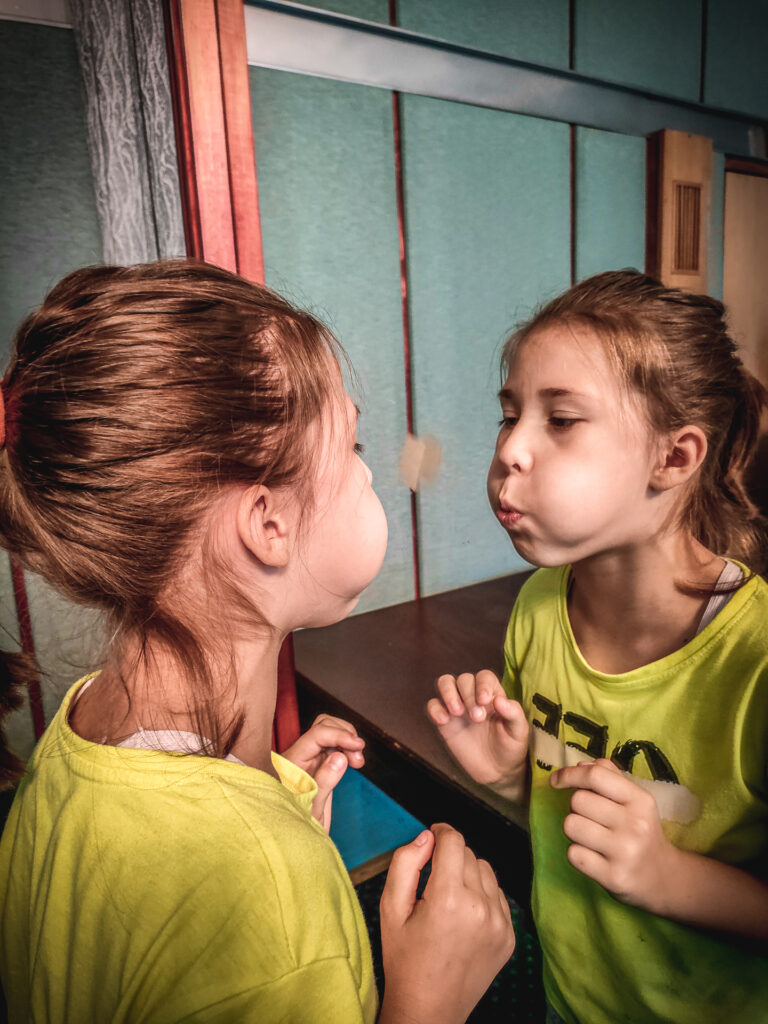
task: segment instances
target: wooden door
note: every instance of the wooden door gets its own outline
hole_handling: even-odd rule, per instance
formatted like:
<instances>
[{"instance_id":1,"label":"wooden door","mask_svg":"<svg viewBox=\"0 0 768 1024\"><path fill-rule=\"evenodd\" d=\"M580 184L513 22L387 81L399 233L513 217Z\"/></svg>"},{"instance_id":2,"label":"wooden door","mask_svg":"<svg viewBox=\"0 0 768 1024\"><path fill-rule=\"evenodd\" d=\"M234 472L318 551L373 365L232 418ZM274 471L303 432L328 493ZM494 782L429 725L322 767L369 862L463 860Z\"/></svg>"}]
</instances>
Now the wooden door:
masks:
<instances>
[{"instance_id":1,"label":"wooden door","mask_svg":"<svg viewBox=\"0 0 768 1024\"><path fill-rule=\"evenodd\" d=\"M739 170L733 169L734 160L726 163L724 241L724 296L731 333L738 345L746 367L768 388L768 167L741 165ZM764 413L763 434L747 476L748 489L753 500L764 515L768 515L768 420Z\"/></svg>"},{"instance_id":2,"label":"wooden door","mask_svg":"<svg viewBox=\"0 0 768 1024\"><path fill-rule=\"evenodd\" d=\"M765 176L727 170L725 185L724 264L724 300L728 309L731 331L740 348L745 365L768 387L768 170Z\"/></svg>"}]
</instances>

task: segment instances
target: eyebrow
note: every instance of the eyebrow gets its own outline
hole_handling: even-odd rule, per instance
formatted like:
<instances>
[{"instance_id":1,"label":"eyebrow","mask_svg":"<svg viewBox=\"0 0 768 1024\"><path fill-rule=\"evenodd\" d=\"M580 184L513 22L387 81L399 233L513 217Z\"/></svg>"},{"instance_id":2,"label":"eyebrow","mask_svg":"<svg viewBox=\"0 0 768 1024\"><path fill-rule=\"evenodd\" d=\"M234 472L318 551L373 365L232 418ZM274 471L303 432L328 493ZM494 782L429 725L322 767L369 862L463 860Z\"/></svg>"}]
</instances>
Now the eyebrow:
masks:
<instances>
[{"instance_id":1,"label":"eyebrow","mask_svg":"<svg viewBox=\"0 0 768 1024\"><path fill-rule=\"evenodd\" d=\"M570 397L590 399L591 396L585 393L566 388L558 387L542 388L538 393L539 397L546 398ZM498 393L499 400L515 400L515 395L509 388L502 388Z\"/></svg>"}]
</instances>

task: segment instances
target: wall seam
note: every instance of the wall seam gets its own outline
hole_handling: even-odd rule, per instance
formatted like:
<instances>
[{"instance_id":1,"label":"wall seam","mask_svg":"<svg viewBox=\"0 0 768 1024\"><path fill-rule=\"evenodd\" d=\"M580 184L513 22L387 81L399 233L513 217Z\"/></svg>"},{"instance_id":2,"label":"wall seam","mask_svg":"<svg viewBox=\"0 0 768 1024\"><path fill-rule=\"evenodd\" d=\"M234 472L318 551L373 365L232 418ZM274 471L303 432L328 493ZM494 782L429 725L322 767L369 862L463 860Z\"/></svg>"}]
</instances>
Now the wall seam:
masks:
<instances>
[{"instance_id":1,"label":"wall seam","mask_svg":"<svg viewBox=\"0 0 768 1024\"><path fill-rule=\"evenodd\" d=\"M392 91L394 157L395 167L401 289L404 369L407 432L414 435L412 364L406 242L404 186L403 182L400 92ZM414 596L417 601L421 596L420 561L420 547L417 493L411 489L410 494ZM396 0L389 0L389 19L391 25L396 26L397 22Z\"/></svg>"}]
</instances>

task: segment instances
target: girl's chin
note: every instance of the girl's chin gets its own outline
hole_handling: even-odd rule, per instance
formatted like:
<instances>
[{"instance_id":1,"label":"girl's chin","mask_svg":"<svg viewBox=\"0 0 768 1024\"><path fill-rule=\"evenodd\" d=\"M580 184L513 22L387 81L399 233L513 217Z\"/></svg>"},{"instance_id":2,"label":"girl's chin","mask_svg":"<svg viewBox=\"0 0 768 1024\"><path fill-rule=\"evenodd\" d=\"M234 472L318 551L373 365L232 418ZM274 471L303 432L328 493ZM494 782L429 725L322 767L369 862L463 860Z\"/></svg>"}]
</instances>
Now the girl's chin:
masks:
<instances>
[{"instance_id":1,"label":"girl's chin","mask_svg":"<svg viewBox=\"0 0 768 1024\"><path fill-rule=\"evenodd\" d=\"M571 561L563 552L553 551L548 551L536 546L522 542L515 542L513 539L513 545L518 555L532 566L538 568L551 568L563 566Z\"/></svg>"},{"instance_id":2,"label":"girl's chin","mask_svg":"<svg viewBox=\"0 0 768 1024\"><path fill-rule=\"evenodd\" d=\"M332 625L341 621L347 617L354 609L359 602L361 594L357 594L356 596L346 599L340 599L337 605L332 609L327 609L319 614L316 611L308 620L298 624L295 628L320 628Z\"/></svg>"}]
</instances>

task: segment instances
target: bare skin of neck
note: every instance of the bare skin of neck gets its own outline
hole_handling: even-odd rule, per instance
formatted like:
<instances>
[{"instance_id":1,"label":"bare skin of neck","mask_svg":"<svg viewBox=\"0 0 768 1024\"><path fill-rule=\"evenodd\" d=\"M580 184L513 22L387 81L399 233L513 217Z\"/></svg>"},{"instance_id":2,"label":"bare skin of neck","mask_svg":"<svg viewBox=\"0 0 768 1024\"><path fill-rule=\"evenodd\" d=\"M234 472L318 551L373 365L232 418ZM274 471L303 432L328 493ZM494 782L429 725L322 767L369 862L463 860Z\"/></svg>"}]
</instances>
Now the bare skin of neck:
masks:
<instances>
[{"instance_id":1,"label":"bare skin of neck","mask_svg":"<svg viewBox=\"0 0 768 1024\"><path fill-rule=\"evenodd\" d=\"M187 710L187 689L177 669L162 653L156 655L157 671L153 678L162 680L162 691L158 690L157 683L149 680L146 671L122 672L128 693L115 666L105 665L98 677L77 702L70 714L70 727L83 738L98 743L117 744L139 730L174 730L196 732L196 725ZM247 764L275 776L271 761L271 734L276 694L277 662L282 637L273 636L236 642L233 657L236 684L223 693L219 702L224 714L244 712L244 724L231 753Z\"/></svg>"},{"instance_id":2,"label":"bare skin of neck","mask_svg":"<svg viewBox=\"0 0 768 1024\"><path fill-rule=\"evenodd\" d=\"M716 582L724 566L724 561L686 534L676 532L665 536L657 536L632 548L603 553L574 564L572 571L573 582L568 601L568 613L575 640L583 657L593 669L609 674L620 674L660 659L679 649L694 636L708 599L685 593L680 584L710 587Z\"/></svg>"}]
</instances>

